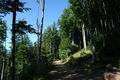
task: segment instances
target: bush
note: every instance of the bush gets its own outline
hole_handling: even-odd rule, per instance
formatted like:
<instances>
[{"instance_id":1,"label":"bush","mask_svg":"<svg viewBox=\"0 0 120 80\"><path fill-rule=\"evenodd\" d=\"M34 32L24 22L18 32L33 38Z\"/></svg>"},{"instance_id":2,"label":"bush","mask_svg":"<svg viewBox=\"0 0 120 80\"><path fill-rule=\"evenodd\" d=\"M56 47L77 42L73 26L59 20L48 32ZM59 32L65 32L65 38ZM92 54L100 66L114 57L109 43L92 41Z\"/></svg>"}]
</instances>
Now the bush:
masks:
<instances>
[{"instance_id":1,"label":"bush","mask_svg":"<svg viewBox=\"0 0 120 80\"><path fill-rule=\"evenodd\" d=\"M70 46L70 51L68 55L70 56L71 55L78 51L79 49L78 45L74 45L76 44Z\"/></svg>"},{"instance_id":2,"label":"bush","mask_svg":"<svg viewBox=\"0 0 120 80\"><path fill-rule=\"evenodd\" d=\"M67 38L66 38L62 40L59 47L59 57L63 60L67 58L65 57L68 57L74 53L78 51L79 48L78 45L72 45L69 39Z\"/></svg>"},{"instance_id":3,"label":"bush","mask_svg":"<svg viewBox=\"0 0 120 80\"><path fill-rule=\"evenodd\" d=\"M71 44L71 43L69 39L67 38L63 39L62 39L60 44L59 47L59 56L63 61L66 57L67 56L68 58L68 54L72 51L70 50Z\"/></svg>"},{"instance_id":4,"label":"bush","mask_svg":"<svg viewBox=\"0 0 120 80\"><path fill-rule=\"evenodd\" d=\"M46 75L46 74L51 68L52 67L48 61L46 57L41 57L43 58L39 61L32 62L30 65L24 65L23 70L20 76L21 79L19 80L29 80L27 79L31 80L35 80L35 78L39 78L40 77L44 75ZM36 79L36 80L37 80L38 79Z\"/></svg>"},{"instance_id":5,"label":"bush","mask_svg":"<svg viewBox=\"0 0 120 80\"><path fill-rule=\"evenodd\" d=\"M95 47L97 51L98 50L102 48L103 46L104 35L100 34L101 35L93 35L92 42L92 43Z\"/></svg>"}]
</instances>

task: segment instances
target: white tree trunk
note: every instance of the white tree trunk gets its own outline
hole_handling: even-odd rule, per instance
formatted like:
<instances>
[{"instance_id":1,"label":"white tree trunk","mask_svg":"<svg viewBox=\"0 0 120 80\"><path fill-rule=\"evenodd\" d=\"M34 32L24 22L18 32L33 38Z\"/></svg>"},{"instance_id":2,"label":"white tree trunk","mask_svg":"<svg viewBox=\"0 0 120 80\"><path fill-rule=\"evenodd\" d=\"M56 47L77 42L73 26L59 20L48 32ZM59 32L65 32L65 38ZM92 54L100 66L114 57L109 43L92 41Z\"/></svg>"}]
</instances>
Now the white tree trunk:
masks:
<instances>
[{"instance_id":1,"label":"white tree trunk","mask_svg":"<svg viewBox=\"0 0 120 80\"><path fill-rule=\"evenodd\" d=\"M83 41L83 45L86 52L86 40L85 27L83 23L82 30Z\"/></svg>"},{"instance_id":2,"label":"white tree trunk","mask_svg":"<svg viewBox=\"0 0 120 80\"><path fill-rule=\"evenodd\" d=\"M72 40L72 45L76 44L75 43L73 39Z\"/></svg>"}]
</instances>

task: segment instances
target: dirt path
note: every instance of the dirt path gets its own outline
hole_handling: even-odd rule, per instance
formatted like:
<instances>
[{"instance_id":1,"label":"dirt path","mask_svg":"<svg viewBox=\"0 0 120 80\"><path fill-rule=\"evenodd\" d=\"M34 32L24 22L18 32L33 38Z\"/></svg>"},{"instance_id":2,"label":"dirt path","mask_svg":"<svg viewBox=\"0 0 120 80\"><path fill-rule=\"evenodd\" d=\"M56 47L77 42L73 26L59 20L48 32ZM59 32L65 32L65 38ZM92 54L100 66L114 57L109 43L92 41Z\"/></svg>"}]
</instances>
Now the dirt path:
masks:
<instances>
[{"instance_id":1,"label":"dirt path","mask_svg":"<svg viewBox=\"0 0 120 80\"><path fill-rule=\"evenodd\" d=\"M51 79L54 80L104 80L102 78L102 74L103 74L100 70L100 72L96 70L97 71L86 71L83 69L78 69L77 67L77 70L75 66L75 68L70 68L69 66L65 65L63 65L65 64L61 62L63 61L54 61L53 64L55 67L56 68L48 73Z\"/></svg>"}]
</instances>

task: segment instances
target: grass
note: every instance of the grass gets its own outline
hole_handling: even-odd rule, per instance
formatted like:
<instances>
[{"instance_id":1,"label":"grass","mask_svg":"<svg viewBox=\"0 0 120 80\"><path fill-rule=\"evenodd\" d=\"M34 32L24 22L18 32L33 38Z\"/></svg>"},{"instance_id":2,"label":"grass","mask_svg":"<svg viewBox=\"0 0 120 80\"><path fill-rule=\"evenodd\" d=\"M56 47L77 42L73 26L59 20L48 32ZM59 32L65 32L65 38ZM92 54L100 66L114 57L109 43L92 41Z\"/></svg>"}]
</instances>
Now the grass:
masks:
<instances>
[{"instance_id":1,"label":"grass","mask_svg":"<svg viewBox=\"0 0 120 80\"><path fill-rule=\"evenodd\" d=\"M90 50L86 50L86 52L83 48L82 50L77 52L72 55L72 57L76 59L77 58L79 58L85 56L89 54L92 54L92 51Z\"/></svg>"},{"instance_id":2,"label":"grass","mask_svg":"<svg viewBox=\"0 0 120 80\"><path fill-rule=\"evenodd\" d=\"M89 49L85 51L84 49L79 50L81 51L76 52L70 56L66 59L65 64L74 64L80 61L78 60L85 57L87 57L87 56L92 54L92 51Z\"/></svg>"}]
</instances>

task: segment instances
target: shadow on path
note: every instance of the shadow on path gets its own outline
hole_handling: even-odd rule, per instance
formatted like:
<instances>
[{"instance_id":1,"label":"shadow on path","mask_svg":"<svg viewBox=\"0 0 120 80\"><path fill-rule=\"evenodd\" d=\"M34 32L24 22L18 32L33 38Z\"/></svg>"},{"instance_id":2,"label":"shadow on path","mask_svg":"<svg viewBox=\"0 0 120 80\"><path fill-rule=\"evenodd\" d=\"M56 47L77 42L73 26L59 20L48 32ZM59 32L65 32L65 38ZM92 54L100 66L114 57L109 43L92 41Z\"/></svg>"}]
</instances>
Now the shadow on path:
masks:
<instances>
[{"instance_id":1,"label":"shadow on path","mask_svg":"<svg viewBox=\"0 0 120 80\"><path fill-rule=\"evenodd\" d=\"M63 61L54 61L53 64L55 66L54 70L50 71L48 74L50 78L49 80L51 79L52 80L103 80L103 71L98 70L90 71L92 70L87 71L84 69L80 69L79 67L79 69L75 67L73 68L71 68L63 63L61 62Z\"/></svg>"}]
</instances>

